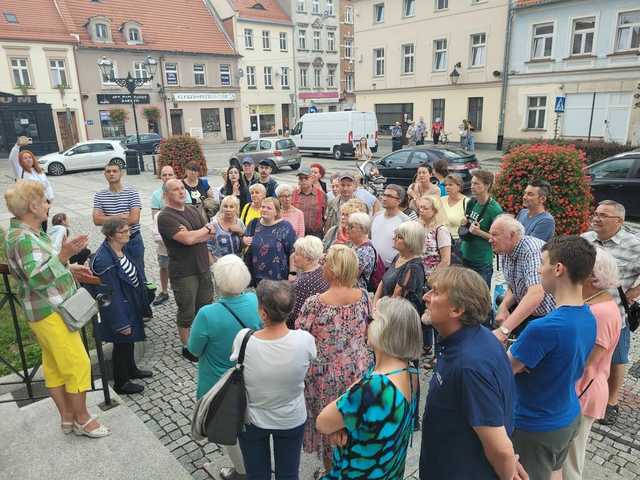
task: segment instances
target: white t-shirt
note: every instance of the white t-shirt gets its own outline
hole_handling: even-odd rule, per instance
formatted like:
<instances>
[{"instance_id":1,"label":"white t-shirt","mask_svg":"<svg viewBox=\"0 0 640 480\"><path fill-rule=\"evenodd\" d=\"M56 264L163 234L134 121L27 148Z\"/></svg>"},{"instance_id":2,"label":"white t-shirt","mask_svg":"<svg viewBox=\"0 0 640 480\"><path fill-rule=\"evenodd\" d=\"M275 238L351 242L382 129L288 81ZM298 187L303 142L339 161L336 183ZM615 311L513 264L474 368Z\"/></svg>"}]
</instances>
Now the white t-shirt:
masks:
<instances>
[{"instance_id":1,"label":"white t-shirt","mask_svg":"<svg viewBox=\"0 0 640 480\"><path fill-rule=\"evenodd\" d=\"M317 357L315 338L305 330L292 330L285 336L275 340L262 340L254 335L249 339L246 349L244 363L244 377L248 400L248 417L251 424L264 429L288 430L299 426L306 421L307 416L304 393L304 381L310 362ZM230 361L237 361L242 341L248 329L241 329L234 340Z\"/></svg>"},{"instance_id":2,"label":"white t-shirt","mask_svg":"<svg viewBox=\"0 0 640 480\"><path fill-rule=\"evenodd\" d=\"M396 228L401 224L409 220L408 216L401 212L393 217L387 217L384 209L374 216L371 227L371 241L378 254L382 259L387 268L398 253L393 247L393 238Z\"/></svg>"}]
</instances>

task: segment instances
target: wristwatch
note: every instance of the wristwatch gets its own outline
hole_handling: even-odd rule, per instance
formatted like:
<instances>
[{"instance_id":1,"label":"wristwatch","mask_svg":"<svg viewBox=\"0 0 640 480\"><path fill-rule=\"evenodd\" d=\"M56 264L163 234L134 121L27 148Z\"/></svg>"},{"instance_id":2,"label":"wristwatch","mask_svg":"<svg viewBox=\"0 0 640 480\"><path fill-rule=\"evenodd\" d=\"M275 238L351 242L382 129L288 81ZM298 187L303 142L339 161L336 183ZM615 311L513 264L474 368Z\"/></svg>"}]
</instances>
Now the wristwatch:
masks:
<instances>
[{"instance_id":1,"label":"wristwatch","mask_svg":"<svg viewBox=\"0 0 640 480\"><path fill-rule=\"evenodd\" d=\"M508 328L504 326L500 326L499 329L501 333L507 337L509 336L511 332Z\"/></svg>"}]
</instances>

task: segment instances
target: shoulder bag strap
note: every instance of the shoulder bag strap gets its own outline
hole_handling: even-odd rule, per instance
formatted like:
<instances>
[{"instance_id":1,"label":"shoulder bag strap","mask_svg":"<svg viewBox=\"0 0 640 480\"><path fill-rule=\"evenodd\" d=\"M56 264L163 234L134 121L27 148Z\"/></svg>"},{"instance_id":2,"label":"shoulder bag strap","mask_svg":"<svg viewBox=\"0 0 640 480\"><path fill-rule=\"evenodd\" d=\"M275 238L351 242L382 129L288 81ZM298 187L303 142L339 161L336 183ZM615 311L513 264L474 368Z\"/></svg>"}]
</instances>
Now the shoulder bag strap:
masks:
<instances>
[{"instance_id":1,"label":"shoulder bag strap","mask_svg":"<svg viewBox=\"0 0 640 480\"><path fill-rule=\"evenodd\" d=\"M623 289L619 286L617 289L621 300L621 303L627 316L629 315L629 309L630 309L628 300L625 293Z\"/></svg>"},{"instance_id":2,"label":"shoulder bag strap","mask_svg":"<svg viewBox=\"0 0 640 480\"><path fill-rule=\"evenodd\" d=\"M240 319L230 308L228 305L222 302L219 302L237 321L243 328L248 328Z\"/></svg>"},{"instance_id":3,"label":"shoulder bag strap","mask_svg":"<svg viewBox=\"0 0 640 480\"><path fill-rule=\"evenodd\" d=\"M478 223L481 221L484 214L492 198L490 197L487 201L483 206L479 214L478 219Z\"/></svg>"},{"instance_id":4,"label":"shoulder bag strap","mask_svg":"<svg viewBox=\"0 0 640 480\"><path fill-rule=\"evenodd\" d=\"M243 366L245 355L246 347L249 339L254 332L254 330L249 330L245 335L242 342L237 362L238 367L239 366Z\"/></svg>"}]
</instances>

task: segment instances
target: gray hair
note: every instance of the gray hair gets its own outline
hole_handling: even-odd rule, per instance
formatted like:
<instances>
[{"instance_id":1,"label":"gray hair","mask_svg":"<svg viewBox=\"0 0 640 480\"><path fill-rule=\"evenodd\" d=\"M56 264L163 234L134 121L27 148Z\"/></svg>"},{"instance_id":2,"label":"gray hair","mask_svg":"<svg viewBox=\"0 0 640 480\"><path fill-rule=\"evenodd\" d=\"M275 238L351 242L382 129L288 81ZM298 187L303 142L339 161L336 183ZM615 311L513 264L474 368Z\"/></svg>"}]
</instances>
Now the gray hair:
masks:
<instances>
[{"instance_id":1,"label":"gray hair","mask_svg":"<svg viewBox=\"0 0 640 480\"><path fill-rule=\"evenodd\" d=\"M294 250L306 258L313 261L317 261L321 259L324 253L322 241L318 238L311 235L307 235L307 236L297 239L294 244Z\"/></svg>"},{"instance_id":2,"label":"gray hair","mask_svg":"<svg viewBox=\"0 0 640 480\"><path fill-rule=\"evenodd\" d=\"M389 356L404 360L419 359L422 352L422 334L420 318L414 306L407 300L403 298L384 297L379 302L371 323L368 328L367 334L370 345L375 348L381 350Z\"/></svg>"},{"instance_id":3,"label":"gray hair","mask_svg":"<svg viewBox=\"0 0 640 480\"><path fill-rule=\"evenodd\" d=\"M356 212L349 215L348 220L348 224L353 224L359 226L364 233L368 235L370 232L371 222L371 218L368 214L361 212Z\"/></svg>"},{"instance_id":4,"label":"gray hair","mask_svg":"<svg viewBox=\"0 0 640 480\"><path fill-rule=\"evenodd\" d=\"M213 271L216 293L222 296L233 296L240 295L249 285L251 281L251 275L245 263L237 255L229 254L218 259L213 266Z\"/></svg>"},{"instance_id":5,"label":"gray hair","mask_svg":"<svg viewBox=\"0 0 640 480\"><path fill-rule=\"evenodd\" d=\"M385 189L386 189L394 191L398 195L400 203L401 202L403 202L405 198L406 193L404 188L399 185L394 184L390 184L385 187Z\"/></svg>"},{"instance_id":6,"label":"gray hair","mask_svg":"<svg viewBox=\"0 0 640 480\"><path fill-rule=\"evenodd\" d=\"M287 281L277 281L264 279L258 284L256 291L259 307L262 308L267 317L271 322L278 323L285 322L289 317L290 313L293 309L295 301L295 290L293 284Z\"/></svg>"},{"instance_id":7,"label":"gray hair","mask_svg":"<svg viewBox=\"0 0 640 480\"><path fill-rule=\"evenodd\" d=\"M525 228L512 214L504 213L496 217L493 223L495 225L502 225L508 233L512 233L516 234L518 238L522 238L525 234Z\"/></svg>"},{"instance_id":8,"label":"gray hair","mask_svg":"<svg viewBox=\"0 0 640 480\"><path fill-rule=\"evenodd\" d=\"M292 194L293 192L293 188L289 185L285 184L281 184L275 189L276 197L280 197L283 194L287 193Z\"/></svg>"},{"instance_id":9,"label":"gray hair","mask_svg":"<svg viewBox=\"0 0 640 480\"><path fill-rule=\"evenodd\" d=\"M416 221L408 221L401 224L396 228L395 233L402 236L404 243L413 255L422 255L424 250L425 237L426 233L425 229L422 224Z\"/></svg>"},{"instance_id":10,"label":"gray hair","mask_svg":"<svg viewBox=\"0 0 640 480\"><path fill-rule=\"evenodd\" d=\"M609 289L618 287L620 285L619 272L616 260L611 254L602 248L596 246L596 258L592 273L593 279L592 284L595 288L602 289Z\"/></svg>"},{"instance_id":11,"label":"gray hair","mask_svg":"<svg viewBox=\"0 0 640 480\"><path fill-rule=\"evenodd\" d=\"M617 215L621 217L624 222L625 219L626 211L624 206L621 204L615 201L611 200L604 200L600 202L599 202L598 206L602 205L607 206L612 206L615 211Z\"/></svg>"},{"instance_id":12,"label":"gray hair","mask_svg":"<svg viewBox=\"0 0 640 480\"><path fill-rule=\"evenodd\" d=\"M266 189L263 184L259 183L255 183L249 187L249 192L251 193L256 190L260 190L265 196L267 194Z\"/></svg>"},{"instance_id":13,"label":"gray hair","mask_svg":"<svg viewBox=\"0 0 640 480\"><path fill-rule=\"evenodd\" d=\"M119 229L128 224L127 220L120 218L111 218L106 220L102 227L101 231L104 236L108 238L113 238Z\"/></svg>"}]
</instances>

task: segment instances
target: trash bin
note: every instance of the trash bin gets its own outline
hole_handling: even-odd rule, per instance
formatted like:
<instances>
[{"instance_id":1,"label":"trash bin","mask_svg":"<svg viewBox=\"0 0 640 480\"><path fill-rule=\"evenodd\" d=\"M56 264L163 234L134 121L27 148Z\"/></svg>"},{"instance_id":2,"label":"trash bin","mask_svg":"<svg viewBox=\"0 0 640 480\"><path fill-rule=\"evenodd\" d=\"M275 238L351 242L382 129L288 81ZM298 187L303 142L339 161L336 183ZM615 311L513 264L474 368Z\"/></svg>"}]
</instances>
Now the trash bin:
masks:
<instances>
[{"instance_id":1,"label":"trash bin","mask_svg":"<svg viewBox=\"0 0 640 480\"><path fill-rule=\"evenodd\" d=\"M125 151L126 161L126 165L127 175L139 175L140 173L138 154L136 150L129 149Z\"/></svg>"},{"instance_id":2,"label":"trash bin","mask_svg":"<svg viewBox=\"0 0 640 480\"><path fill-rule=\"evenodd\" d=\"M144 157L143 153L142 152L138 152L139 156L139 168L141 172L145 172Z\"/></svg>"}]
</instances>

